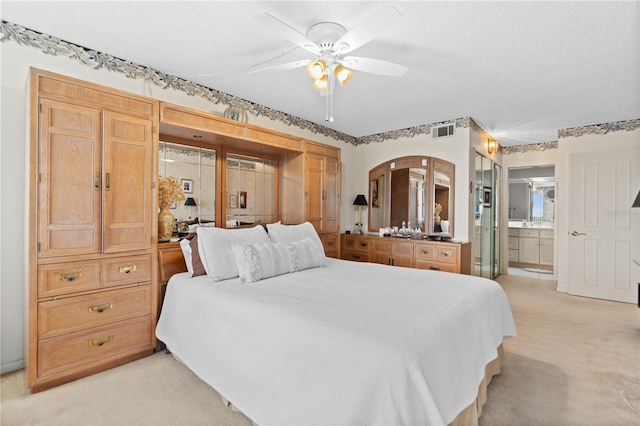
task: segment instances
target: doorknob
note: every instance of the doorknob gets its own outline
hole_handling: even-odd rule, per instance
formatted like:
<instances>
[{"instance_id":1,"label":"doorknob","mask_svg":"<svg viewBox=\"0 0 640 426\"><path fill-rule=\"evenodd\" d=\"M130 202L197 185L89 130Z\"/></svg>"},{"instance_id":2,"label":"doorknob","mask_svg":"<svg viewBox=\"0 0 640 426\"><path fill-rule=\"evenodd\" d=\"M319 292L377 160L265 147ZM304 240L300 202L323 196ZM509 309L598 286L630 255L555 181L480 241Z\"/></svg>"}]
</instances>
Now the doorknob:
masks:
<instances>
[{"instance_id":1,"label":"doorknob","mask_svg":"<svg viewBox=\"0 0 640 426\"><path fill-rule=\"evenodd\" d=\"M582 233L574 230L574 231L571 232L570 235L575 236L583 235L587 235L586 233Z\"/></svg>"}]
</instances>

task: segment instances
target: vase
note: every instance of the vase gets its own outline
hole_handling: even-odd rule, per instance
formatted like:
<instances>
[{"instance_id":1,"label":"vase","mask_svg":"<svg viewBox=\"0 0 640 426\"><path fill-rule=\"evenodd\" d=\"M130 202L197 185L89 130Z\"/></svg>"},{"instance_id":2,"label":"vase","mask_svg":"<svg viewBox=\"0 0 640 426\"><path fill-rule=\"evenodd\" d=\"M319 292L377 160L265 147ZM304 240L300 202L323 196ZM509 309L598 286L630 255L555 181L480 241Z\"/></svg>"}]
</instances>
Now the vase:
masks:
<instances>
[{"instance_id":1,"label":"vase","mask_svg":"<svg viewBox=\"0 0 640 426\"><path fill-rule=\"evenodd\" d=\"M158 214L158 241L163 242L170 241L171 237L173 233L174 217L169 208L161 208L161 210Z\"/></svg>"}]
</instances>

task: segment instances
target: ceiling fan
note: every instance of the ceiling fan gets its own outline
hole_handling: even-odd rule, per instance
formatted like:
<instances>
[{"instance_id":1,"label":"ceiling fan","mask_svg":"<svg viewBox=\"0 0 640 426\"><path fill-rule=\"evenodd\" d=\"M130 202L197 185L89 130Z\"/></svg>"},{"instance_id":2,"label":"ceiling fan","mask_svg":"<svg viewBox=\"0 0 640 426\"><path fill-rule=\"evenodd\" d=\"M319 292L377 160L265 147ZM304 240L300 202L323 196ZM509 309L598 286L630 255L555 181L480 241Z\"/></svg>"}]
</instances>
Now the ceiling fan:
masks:
<instances>
[{"instance_id":1,"label":"ceiling fan","mask_svg":"<svg viewBox=\"0 0 640 426\"><path fill-rule=\"evenodd\" d=\"M336 79L341 86L345 84L352 78L353 70L382 75L399 77L404 75L409 68L398 64L382 60L362 57L348 56L349 53L371 41L382 32L399 24L404 17L394 8L390 6L381 10L349 31L339 24L334 22L320 22L310 27L305 35L299 32L284 22L266 12L256 17L265 26L313 54L316 59L305 59L263 68L249 72L278 71L290 70L306 66L308 74L313 80L312 86L319 90L321 95L327 96L327 112L324 121L333 122L331 99L334 84Z\"/></svg>"}]
</instances>

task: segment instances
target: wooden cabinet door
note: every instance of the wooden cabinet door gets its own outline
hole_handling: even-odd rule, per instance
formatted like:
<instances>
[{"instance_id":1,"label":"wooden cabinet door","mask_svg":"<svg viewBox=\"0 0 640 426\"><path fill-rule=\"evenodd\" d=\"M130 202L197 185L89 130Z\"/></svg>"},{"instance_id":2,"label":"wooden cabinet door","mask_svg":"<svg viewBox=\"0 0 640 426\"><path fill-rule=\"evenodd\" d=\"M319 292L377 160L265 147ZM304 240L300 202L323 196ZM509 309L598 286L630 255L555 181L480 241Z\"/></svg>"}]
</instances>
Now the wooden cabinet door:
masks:
<instances>
[{"instance_id":1,"label":"wooden cabinet door","mask_svg":"<svg viewBox=\"0 0 640 426\"><path fill-rule=\"evenodd\" d=\"M99 253L101 249L100 193L101 159L101 111L63 103L46 100L40 102L40 113L38 155L38 237L39 257L45 257Z\"/></svg>"},{"instance_id":2,"label":"wooden cabinet door","mask_svg":"<svg viewBox=\"0 0 640 426\"><path fill-rule=\"evenodd\" d=\"M392 245L392 265L396 266L407 267L414 267L414 243L399 242Z\"/></svg>"},{"instance_id":3,"label":"wooden cabinet door","mask_svg":"<svg viewBox=\"0 0 640 426\"><path fill-rule=\"evenodd\" d=\"M548 265L552 266L554 263L554 240L549 238L540 238L539 242L540 252L539 263L542 265Z\"/></svg>"},{"instance_id":4,"label":"wooden cabinet door","mask_svg":"<svg viewBox=\"0 0 640 426\"><path fill-rule=\"evenodd\" d=\"M323 199L324 217L324 232L329 233L339 233L339 227L340 192L340 161L336 158L325 157L324 162L324 195Z\"/></svg>"},{"instance_id":5,"label":"wooden cabinet door","mask_svg":"<svg viewBox=\"0 0 640 426\"><path fill-rule=\"evenodd\" d=\"M151 175L153 152L152 121L128 116L108 111L104 111L104 184L103 219L104 223L103 248L104 253L151 248L151 208L152 204Z\"/></svg>"},{"instance_id":6,"label":"wooden cabinet door","mask_svg":"<svg viewBox=\"0 0 640 426\"><path fill-rule=\"evenodd\" d=\"M324 189L324 156L312 154L306 154L306 161L307 166L306 175L306 211L307 221L311 222L320 235L325 232L324 227L324 205L323 201Z\"/></svg>"}]
</instances>

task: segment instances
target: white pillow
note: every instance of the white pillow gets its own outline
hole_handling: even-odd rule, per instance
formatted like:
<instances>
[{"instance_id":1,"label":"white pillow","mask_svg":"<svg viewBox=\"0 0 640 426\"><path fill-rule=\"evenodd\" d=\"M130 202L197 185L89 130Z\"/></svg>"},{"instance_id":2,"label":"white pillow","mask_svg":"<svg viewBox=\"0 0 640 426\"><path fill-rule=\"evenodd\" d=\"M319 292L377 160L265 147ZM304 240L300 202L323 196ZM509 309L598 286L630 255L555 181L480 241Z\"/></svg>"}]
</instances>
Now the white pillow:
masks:
<instances>
[{"instance_id":1,"label":"white pillow","mask_svg":"<svg viewBox=\"0 0 640 426\"><path fill-rule=\"evenodd\" d=\"M262 279L288 273L290 272L290 259L287 244L275 243L267 242L269 243L239 244L233 244L232 248L238 268L240 281L242 283L249 283L258 281Z\"/></svg>"},{"instance_id":2,"label":"white pillow","mask_svg":"<svg viewBox=\"0 0 640 426\"><path fill-rule=\"evenodd\" d=\"M239 274L234 253L231 246L237 243L247 243L270 242L268 235L261 224L251 228L234 229L212 228L206 228L200 227L196 230L198 237L198 246L200 255L204 268L208 275L212 280L217 281L237 277Z\"/></svg>"},{"instance_id":3,"label":"white pillow","mask_svg":"<svg viewBox=\"0 0 640 426\"><path fill-rule=\"evenodd\" d=\"M287 243L302 240L309 237L322 251L324 256L324 249L321 240L312 224L309 222L305 222L297 225L284 225L279 223L267 224L268 235L271 241L279 243Z\"/></svg>"},{"instance_id":4,"label":"white pillow","mask_svg":"<svg viewBox=\"0 0 640 426\"><path fill-rule=\"evenodd\" d=\"M305 239L288 243L286 245L288 250L289 256L290 272L295 272L306 269L324 266L326 258L323 250L309 238L305 238Z\"/></svg>"},{"instance_id":5,"label":"white pillow","mask_svg":"<svg viewBox=\"0 0 640 426\"><path fill-rule=\"evenodd\" d=\"M190 277L193 276L192 253L192 251L190 245L190 241L186 239L182 239L180 242L180 247L182 251L186 266Z\"/></svg>"}]
</instances>

